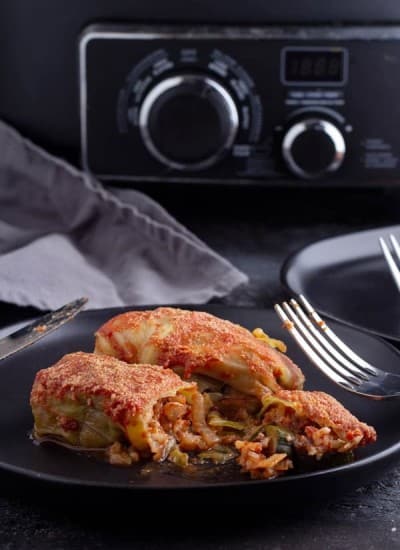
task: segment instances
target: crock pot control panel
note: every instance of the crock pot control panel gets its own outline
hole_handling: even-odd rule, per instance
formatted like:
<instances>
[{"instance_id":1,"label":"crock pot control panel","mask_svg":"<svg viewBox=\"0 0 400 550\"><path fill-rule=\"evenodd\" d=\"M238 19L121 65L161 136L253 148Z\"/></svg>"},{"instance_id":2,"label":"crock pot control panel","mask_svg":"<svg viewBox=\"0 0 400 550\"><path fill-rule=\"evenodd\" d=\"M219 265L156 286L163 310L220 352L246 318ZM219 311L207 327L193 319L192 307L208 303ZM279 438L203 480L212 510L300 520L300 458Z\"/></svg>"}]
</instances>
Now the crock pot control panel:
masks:
<instances>
[{"instance_id":1,"label":"crock pot control panel","mask_svg":"<svg viewBox=\"0 0 400 550\"><path fill-rule=\"evenodd\" d=\"M400 29L356 28L219 29L125 28L113 26L92 26L83 33L80 42L80 69L82 157L84 168L103 180L162 181L241 183L305 183L360 184L386 181L393 182L400 177L400 135L397 129L400 121Z\"/></svg>"}]
</instances>

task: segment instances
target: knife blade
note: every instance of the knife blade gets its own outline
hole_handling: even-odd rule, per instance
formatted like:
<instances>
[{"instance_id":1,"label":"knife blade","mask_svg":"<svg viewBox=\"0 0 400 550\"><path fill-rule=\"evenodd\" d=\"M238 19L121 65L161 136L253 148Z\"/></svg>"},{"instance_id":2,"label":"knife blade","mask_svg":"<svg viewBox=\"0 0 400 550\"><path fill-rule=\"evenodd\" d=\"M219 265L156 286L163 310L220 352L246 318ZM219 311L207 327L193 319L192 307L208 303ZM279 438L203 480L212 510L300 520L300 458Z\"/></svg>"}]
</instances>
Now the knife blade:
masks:
<instances>
[{"instance_id":1,"label":"knife blade","mask_svg":"<svg viewBox=\"0 0 400 550\"><path fill-rule=\"evenodd\" d=\"M83 307L89 299L82 297L42 316L34 321L0 340L0 361L14 353L32 344L55 330L73 318Z\"/></svg>"}]
</instances>

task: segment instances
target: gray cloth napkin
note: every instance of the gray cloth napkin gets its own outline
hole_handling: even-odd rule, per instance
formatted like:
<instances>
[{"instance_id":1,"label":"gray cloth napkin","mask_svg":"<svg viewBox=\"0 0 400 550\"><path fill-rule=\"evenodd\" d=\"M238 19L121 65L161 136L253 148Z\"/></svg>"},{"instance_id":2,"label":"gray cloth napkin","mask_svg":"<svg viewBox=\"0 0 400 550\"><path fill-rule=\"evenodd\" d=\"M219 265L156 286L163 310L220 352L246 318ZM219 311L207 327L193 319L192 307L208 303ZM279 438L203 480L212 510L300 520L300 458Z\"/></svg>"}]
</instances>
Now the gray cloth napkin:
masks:
<instances>
[{"instance_id":1,"label":"gray cloth napkin","mask_svg":"<svg viewBox=\"0 0 400 550\"><path fill-rule=\"evenodd\" d=\"M53 309L80 296L88 296L90 308L132 305L178 303L205 303L213 297L222 297L247 280L247 276L211 249L172 217L158 204L144 194L133 190L111 190L67 163L50 155L21 136L13 129L0 121L0 300L24 306L29 305L42 309Z\"/></svg>"}]
</instances>

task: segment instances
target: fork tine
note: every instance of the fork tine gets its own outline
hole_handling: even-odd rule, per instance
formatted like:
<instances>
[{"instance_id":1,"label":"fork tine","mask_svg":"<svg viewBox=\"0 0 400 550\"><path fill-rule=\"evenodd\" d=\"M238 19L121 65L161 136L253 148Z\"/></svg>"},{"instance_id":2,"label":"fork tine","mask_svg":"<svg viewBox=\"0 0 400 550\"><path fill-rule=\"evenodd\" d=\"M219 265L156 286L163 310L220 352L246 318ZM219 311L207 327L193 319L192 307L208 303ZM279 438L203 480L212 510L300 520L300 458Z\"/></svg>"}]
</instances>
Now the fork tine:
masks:
<instances>
[{"instance_id":1,"label":"fork tine","mask_svg":"<svg viewBox=\"0 0 400 550\"><path fill-rule=\"evenodd\" d=\"M313 335L301 320L300 318L287 302L283 302L283 308L288 315L290 319L300 331L302 335L305 339L331 369L337 372L341 377L355 385L360 384L364 378L357 373L350 372L339 363L329 354Z\"/></svg>"},{"instance_id":2,"label":"fork tine","mask_svg":"<svg viewBox=\"0 0 400 550\"><path fill-rule=\"evenodd\" d=\"M279 304L275 304L274 309L282 321L284 326L300 347L315 365L327 376L337 384L345 387L351 390L355 389L349 381L341 376L326 363L314 350L306 341L286 314Z\"/></svg>"},{"instance_id":3,"label":"fork tine","mask_svg":"<svg viewBox=\"0 0 400 550\"><path fill-rule=\"evenodd\" d=\"M394 235L392 234L390 234L390 240L392 244L394 250L396 254L399 261L400 261L400 245L398 241Z\"/></svg>"},{"instance_id":4,"label":"fork tine","mask_svg":"<svg viewBox=\"0 0 400 550\"><path fill-rule=\"evenodd\" d=\"M384 239L380 236L379 241L384 256L398 290L400 291L400 271L396 264L388 247ZM398 244L394 236L393 235L389 236L396 252L397 253ZM395 241L396 245L394 245Z\"/></svg>"},{"instance_id":5,"label":"fork tine","mask_svg":"<svg viewBox=\"0 0 400 550\"><path fill-rule=\"evenodd\" d=\"M323 333L317 330L296 300L292 299L289 301L303 323L308 329L310 332L327 351L329 353L350 372L351 372L363 380L369 380L369 376L366 372L362 370L356 365L350 361L333 346Z\"/></svg>"},{"instance_id":6,"label":"fork tine","mask_svg":"<svg viewBox=\"0 0 400 550\"><path fill-rule=\"evenodd\" d=\"M350 359L357 365L368 373L375 376L379 373L373 366L357 354L341 340L317 313L303 295L299 295L299 300L301 301L307 312L312 319L332 342Z\"/></svg>"}]
</instances>

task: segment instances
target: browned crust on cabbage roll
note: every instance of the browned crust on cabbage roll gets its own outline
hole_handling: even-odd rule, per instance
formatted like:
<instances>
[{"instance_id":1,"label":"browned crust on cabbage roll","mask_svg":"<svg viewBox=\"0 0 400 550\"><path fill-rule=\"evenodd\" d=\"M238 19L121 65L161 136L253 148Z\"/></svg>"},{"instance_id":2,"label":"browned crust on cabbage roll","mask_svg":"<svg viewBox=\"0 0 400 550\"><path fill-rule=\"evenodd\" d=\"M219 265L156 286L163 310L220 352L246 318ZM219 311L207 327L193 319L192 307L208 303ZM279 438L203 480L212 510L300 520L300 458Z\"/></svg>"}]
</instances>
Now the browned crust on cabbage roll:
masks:
<instances>
[{"instance_id":1,"label":"browned crust on cabbage roll","mask_svg":"<svg viewBox=\"0 0 400 550\"><path fill-rule=\"evenodd\" d=\"M111 319L98 329L96 336L95 352L113 355L130 363L150 362L173 368L177 366L184 366L184 376L188 377L194 371L224 380L244 393L251 393L259 396L266 392L275 392L284 387L291 389L301 389L305 378L300 369L285 355L273 348L267 343L257 338L249 331L243 327L205 312L191 311L174 308L161 307L150 311L133 311L121 314Z\"/></svg>"},{"instance_id":2,"label":"browned crust on cabbage roll","mask_svg":"<svg viewBox=\"0 0 400 550\"><path fill-rule=\"evenodd\" d=\"M172 371L155 365L141 365L140 368L135 368L113 357L81 352L64 355L54 366L39 371L36 375L31 394L31 406L45 405L49 399L55 399L61 401L67 396L72 399L77 396L85 396L89 399L94 396L102 396L103 410L112 420L123 426L129 423L130 419L141 413L147 407L161 397L173 394L180 389L195 386L184 381Z\"/></svg>"},{"instance_id":3,"label":"browned crust on cabbage roll","mask_svg":"<svg viewBox=\"0 0 400 550\"><path fill-rule=\"evenodd\" d=\"M298 391L280 390L276 395L298 406L298 410L297 415L305 418L322 427L330 427L337 433L349 441L361 436L360 444L364 444L376 441L376 432L374 428L361 421L332 396L326 393L319 391Z\"/></svg>"}]
</instances>

